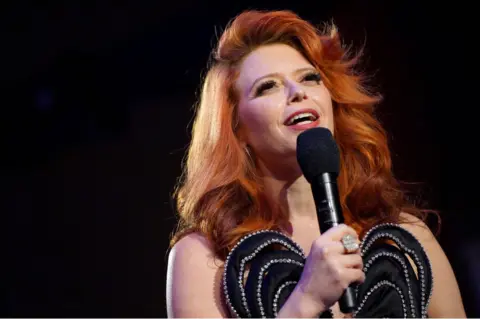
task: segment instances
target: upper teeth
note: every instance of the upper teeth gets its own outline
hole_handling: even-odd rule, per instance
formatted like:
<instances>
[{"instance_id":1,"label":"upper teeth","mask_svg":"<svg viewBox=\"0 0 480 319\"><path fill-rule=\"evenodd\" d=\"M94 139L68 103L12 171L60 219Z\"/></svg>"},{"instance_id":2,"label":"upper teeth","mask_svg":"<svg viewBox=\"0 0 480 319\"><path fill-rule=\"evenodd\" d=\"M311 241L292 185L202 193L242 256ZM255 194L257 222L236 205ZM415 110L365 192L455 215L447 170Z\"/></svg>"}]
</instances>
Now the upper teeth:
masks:
<instances>
[{"instance_id":1,"label":"upper teeth","mask_svg":"<svg viewBox=\"0 0 480 319\"><path fill-rule=\"evenodd\" d=\"M294 121L301 118L305 118L305 117L313 121L317 118L316 117L313 113L307 112L306 113L302 113L298 114L291 118L290 119L287 123L287 125L291 125Z\"/></svg>"}]
</instances>

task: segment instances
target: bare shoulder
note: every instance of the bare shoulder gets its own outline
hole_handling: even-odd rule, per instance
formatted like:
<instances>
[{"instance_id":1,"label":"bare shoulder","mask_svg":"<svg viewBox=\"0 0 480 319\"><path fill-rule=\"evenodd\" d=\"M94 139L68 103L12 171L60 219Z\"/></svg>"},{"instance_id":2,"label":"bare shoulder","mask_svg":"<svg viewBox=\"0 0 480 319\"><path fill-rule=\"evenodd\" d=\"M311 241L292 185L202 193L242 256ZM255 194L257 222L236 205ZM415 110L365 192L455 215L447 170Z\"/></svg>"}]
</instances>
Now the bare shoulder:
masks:
<instances>
[{"instance_id":1,"label":"bare shoulder","mask_svg":"<svg viewBox=\"0 0 480 319\"><path fill-rule=\"evenodd\" d=\"M437 317L464 318L466 317L461 296L456 278L450 263L444 251L434 235L426 224L420 219L415 216L404 213L400 215L402 220L401 226L412 233L423 246L432 266L432 270L434 282L433 287L433 291L428 311L429 317Z\"/></svg>"},{"instance_id":2,"label":"bare shoulder","mask_svg":"<svg viewBox=\"0 0 480 319\"><path fill-rule=\"evenodd\" d=\"M187 235L178 241L172 248L169 255L169 259L172 258L192 258L194 259L203 258L206 260L211 260L212 267L217 268L222 262L215 258L212 247L208 240L202 235L198 233L192 233ZM218 265L213 267L213 260Z\"/></svg>"},{"instance_id":3,"label":"bare shoulder","mask_svg":"<svg viewBox=\"0 0 480 319\"><path fill-rule=\"evenodd\" d=\"M167 282L167 311L169 317L225 317L226 313L221 298L221 293L220 284L222 272L223 262L215 258L211 245L205 237L197 233L193 233L184 237L173 246L168 257Z\"/></svg>"},{"instance_id":4,"label":"bare shoulder","mask_svg":"<svg viewBox=\"0 0 480 319\"><path fill-rule=\"evenodd\" d=\"M437 241L434 235L431 231L429 227L419 218L413 215L406 213L401 213L400 215L401 221L400 226L409 231L423 244L426 243L436 243Z\"/></svg>"}]
</instances>

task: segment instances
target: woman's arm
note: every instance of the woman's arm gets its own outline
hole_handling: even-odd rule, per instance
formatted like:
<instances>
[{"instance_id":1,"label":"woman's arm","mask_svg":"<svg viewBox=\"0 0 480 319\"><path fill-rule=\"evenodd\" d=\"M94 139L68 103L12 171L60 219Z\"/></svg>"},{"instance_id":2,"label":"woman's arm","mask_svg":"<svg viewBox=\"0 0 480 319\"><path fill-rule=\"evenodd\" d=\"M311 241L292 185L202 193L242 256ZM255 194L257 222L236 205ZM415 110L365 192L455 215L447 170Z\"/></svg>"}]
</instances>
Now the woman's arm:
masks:
<instances>
[{"instance_id":1,"label":"woman's arm","mask_svg":"<svg viewBox=\"0 0 480 319\"><path fill-rule=\"evenodd\" d=\"M189 317L225 318L229 316L225 307L221 285L223 270L223 263L218 260L214 261L213 253L206 239L199 234L190 234L179 241L172 249L168 257L167 286L166 294L167 300L167 311L168 317L182 318ZM312 318L317 316L324 308L308 298L296 288L278 313L278 317L305 317Z\"/></svg>"},{"instance_id":2,"label":"woman's arm","mask_svg":"<svg viewBox=\"0 0 480 319\"><path fill-rule=\"evenodd\" d=\"M200 235L196 234L189 234L174 245L169 255L168 262L166 299L168 317L173 317L177 318L186 317L207 317L212 318L227 317L227 313L222 304L221 291L221 269L217 266L223 264L219 261L214 262L214 257L206 239Z\"/></svg>"},{"instance_id":3,"label":"woman's arm","mask_svg":"<svg viewBox=\"0 0 480 319\"><path fill-rule=\"evenodd\" d=\"M466 315L457 281L450 263L442 248L429 229L420 219L408 214L402 214L402 216L407 222L400 225L412 233L422 244L431 262L434 282L433 283L433 291L428 310L428 316L434 318L448 317L451 318L465 318Z\"/></svg>"}]
</instances>

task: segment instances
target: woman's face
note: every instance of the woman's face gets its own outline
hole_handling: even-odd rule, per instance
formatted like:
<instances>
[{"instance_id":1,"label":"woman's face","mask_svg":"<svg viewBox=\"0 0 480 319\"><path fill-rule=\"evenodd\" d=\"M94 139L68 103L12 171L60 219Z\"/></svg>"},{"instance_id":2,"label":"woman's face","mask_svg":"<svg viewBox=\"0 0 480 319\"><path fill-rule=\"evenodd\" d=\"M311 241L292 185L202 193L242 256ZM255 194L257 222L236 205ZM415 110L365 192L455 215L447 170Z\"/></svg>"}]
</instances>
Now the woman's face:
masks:
<instances>
[{"instance_id":1,"label":"woman's face","mask_svg":"<svg viewBox=\"0 0 480 319\"><path fill-rule=\"evenodd\" d=\"M334 124L331 95L323 83L318 72L297 50L285 44L273 44L260 47L249 54L244 60L240 67L236 88L239 94L238 114L240 125L240 135L242 140L253 149L256 157L267 161L283 159L296 154L296 144L297 136L303 131L313 127L327 127L333 134Z\"/></svg>"}]
</instances>

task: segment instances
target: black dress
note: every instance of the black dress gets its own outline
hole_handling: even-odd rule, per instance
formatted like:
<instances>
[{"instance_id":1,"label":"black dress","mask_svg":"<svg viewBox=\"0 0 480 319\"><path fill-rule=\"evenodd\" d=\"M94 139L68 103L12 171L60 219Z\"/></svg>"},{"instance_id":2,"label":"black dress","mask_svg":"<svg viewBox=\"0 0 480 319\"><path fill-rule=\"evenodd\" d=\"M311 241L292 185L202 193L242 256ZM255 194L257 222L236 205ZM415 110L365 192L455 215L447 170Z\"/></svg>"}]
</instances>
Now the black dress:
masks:
<instances>
[{"instance_id":1,"label":"black dress","mask_svg":"<svg viewBox=\"0 0 480 319\"><path fill-rule=\"evenodd\" d=\"M364 237L361 243L361 249L366 277L364 283L356 286L357 306L353 314L357 318L388 318L427 317L427 310L432 291L433 280L430 262L420 242L408 231L395 224L382 224L372 228ZM277 231L258 231L242 238L231 251L226 259L222 285L226 302L233 317L271 318L276 317L277 313L295 287L301 275L306 257L300 246L288 237ZM408 259L407 255L413 260L418 272L418 278ZM244 285L244 275L247 264L251 266ZM320 317L332 317L331 310L323 312ZM396 246L387 243L386 240L394 241Z\"/></svg>"}]
</instances>

